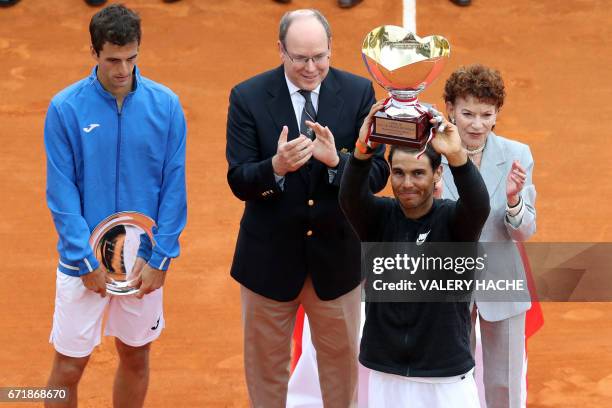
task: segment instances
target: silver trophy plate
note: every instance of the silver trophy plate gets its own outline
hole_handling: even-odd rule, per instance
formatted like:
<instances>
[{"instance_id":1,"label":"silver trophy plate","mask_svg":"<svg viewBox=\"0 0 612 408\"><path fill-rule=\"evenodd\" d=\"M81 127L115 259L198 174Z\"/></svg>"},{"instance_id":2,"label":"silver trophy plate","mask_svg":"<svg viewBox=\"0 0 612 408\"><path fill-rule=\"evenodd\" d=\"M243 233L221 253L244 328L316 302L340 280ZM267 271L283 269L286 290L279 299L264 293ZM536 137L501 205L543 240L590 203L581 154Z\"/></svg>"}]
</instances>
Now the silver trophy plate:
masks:
<instances>
[{"instance_id":1,"label":"silver trophy plate","mask_svg":"<svg viewBox=\"0 0 612 408\"><path fill-rule=\"evenodd\" d=\"M138 272L134 268L136 264L137 258L141 258L146 262L150 258L152 249L154 245L153 233L154 221L144 214L136 212L119 212L108 217L98 224L91 234L89 243L101 267L106 270L107 294L123 296L135 294L138 290L134 285Z\"/></svg>"}]
</instances>

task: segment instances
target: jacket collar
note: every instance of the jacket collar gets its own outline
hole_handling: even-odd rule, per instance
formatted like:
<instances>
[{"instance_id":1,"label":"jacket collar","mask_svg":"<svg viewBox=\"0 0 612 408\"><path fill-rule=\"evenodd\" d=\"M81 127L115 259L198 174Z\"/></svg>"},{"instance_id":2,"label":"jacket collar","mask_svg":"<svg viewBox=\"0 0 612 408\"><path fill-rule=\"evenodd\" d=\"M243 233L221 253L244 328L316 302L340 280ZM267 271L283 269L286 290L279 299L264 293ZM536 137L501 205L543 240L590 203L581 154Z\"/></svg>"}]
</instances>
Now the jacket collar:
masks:
<instances>
[{"instance_id":1,"label":"jacket collar","mask_svg":"<svg viewBox=\"0 0 612 408\"><path fill-rule=\"evenodd\" d=\"M480 172L486 185L490 199L505 179L505 175L503 172L503 166L507 159L505 151L500 141L499 137L492 132L490 132L487 138L480 165ZM458 199L458 194L452 175L448 169L448 160L443 155L442 162L446 168L443 175L444 190L449 192L453 199Z\"/></svg>"},{"instance_id":2,"label":"jacket collar","mask_svg":"<svg viewBox=\"0 0 612 408\"><path fill-rule=\"evenodd\" d=\"M115 96L113 95L104 88L98 79L97 72L98 67L96 64L93 68L90 74L89 79L99 93L104 97L108 99L115 100ZM137 66L135 66L133 74L134 74L134 78L133 87L129 94L133 94L137 92L140 86L142 79L140 72Z\"/></svg>"},{"instance_id":3,"label":"jacket collar","mask_svg":"<svg viewBox=\"0 0 612 408\"><path fill-rule=\"evenodd\" d=\"M281 65L273 71L273 79L270 83L267 88L270 98L268 101L268 108L276 124L279 133L283 126L289 126L289 133L288 140L296 138L299 134L299 126L296 120L291 101L283 66ZM328 74L321 84L319 92L319 97L317 113L317 121L323 125L328 126L333 130L337 121L344 102L339 94L340 88L335 77L334 69L330 68Z\"/></svg>"}]
</instances>

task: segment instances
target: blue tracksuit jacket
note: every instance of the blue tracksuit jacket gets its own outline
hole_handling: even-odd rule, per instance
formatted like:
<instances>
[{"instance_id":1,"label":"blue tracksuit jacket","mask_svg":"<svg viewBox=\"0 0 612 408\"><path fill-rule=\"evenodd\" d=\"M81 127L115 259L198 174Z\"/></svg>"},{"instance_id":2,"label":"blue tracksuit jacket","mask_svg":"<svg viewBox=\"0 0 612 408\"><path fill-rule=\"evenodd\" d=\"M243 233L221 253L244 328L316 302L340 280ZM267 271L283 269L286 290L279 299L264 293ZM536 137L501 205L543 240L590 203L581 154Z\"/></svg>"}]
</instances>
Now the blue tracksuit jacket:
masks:
<instances>
[{"instance_id":1,"label":"blue tracksuit jacket","mask_svg":"<svg viewBox=\"0 0 612 408\"><path fill-rule=\"evenodd\" d=\"M179 256L179 236L186 223L185 156L186 140L186 126L183 112L177 96L170 89L143 77L135 67L135 88L126 96L120 111L114 97L102 87L96 76L97 66L89 76L58 93L51 101L46 118L44 135L47 158L47 203L58 233L59 270L69 275L80 276L89 273L99 266L88 241L91 232L99 222L111 214L121 211L135 211L143 213L155 220L154 245L148 264L157 269L168 270L170 259Z\"/></svg>"}]
</instances>

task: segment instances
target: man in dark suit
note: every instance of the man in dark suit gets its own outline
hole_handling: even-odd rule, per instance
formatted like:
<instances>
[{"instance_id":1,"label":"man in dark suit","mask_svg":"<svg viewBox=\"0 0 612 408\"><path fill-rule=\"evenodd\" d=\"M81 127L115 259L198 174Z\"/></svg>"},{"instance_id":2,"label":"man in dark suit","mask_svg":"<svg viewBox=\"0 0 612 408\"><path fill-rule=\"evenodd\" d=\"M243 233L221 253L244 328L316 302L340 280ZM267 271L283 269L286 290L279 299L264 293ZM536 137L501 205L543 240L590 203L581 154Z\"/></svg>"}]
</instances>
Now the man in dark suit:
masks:
<instances>
[{"instance_id":1,"label":"man in dark suit","mask_svg":"<svg viewBox=\"0 0 612 408\"><path fill-rule=\"evenodd\" d=\"M228 182L234 194L245 203L231 273L240 284L245 348L245 372L251 404L256 407L285 407L289 374L290 342L297 309L301 303L308 315L317 356L323 399L326 407L348 407L356 405L357 364L360 305L360 243L338 206L338 189L343 170L356 141L361 124L375 100L371 84L368 80L330 67L331 31L325 17L315 10L298 10L285 14L281 20L278 45L282 65L239 84L231 90L227 129ZM370 187L375 193L383 188L390 173L381 148L376 157L370 176ZM310 128L315 121L329 129L316 138Z\"/></svg>"}]
</instances>

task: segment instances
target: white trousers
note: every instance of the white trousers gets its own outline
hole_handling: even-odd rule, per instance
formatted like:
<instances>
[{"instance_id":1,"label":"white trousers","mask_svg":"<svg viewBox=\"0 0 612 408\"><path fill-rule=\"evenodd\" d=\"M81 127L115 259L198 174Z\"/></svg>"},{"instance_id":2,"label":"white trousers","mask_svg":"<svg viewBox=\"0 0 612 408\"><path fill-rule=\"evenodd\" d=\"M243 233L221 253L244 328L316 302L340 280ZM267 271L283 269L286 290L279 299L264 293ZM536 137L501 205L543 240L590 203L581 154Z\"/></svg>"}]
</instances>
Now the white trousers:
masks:
<instances>
[{"instance_id":1,"label":"white trousers","mask_svg":"<svg viewBox=\"0 0 612 408\"><path fill-rule=\"evenodd\" d=\"M310 331L307 317L305 317L302 339L302 353L295 368L289 380L287 402L286 408L319 408L323 407L321 396L315 351L310 336ZM484 388L482 375L482 354L478 322L476 322L476 342L475 359L476 363L475 376L479 398L482 402L481 406L485 408ZM369 381L371 370L359 364L359 371L358 396L358 408L366 408L369 406ZM365 312L364 303L362 303L361 320L362 330L365 320Z\"/></svg>"},{"instance_id":2,"label":"white trousers","mask_svg":"<svg viewBox=\"0 0 612 408\"><path fill-rule=\"evenodd\" d=\"M371 370L369 377L368 408L480 408L478 393L472 370L453 382L434 383L415 381L405 377Z\"/></svg>"}]
</instances>

